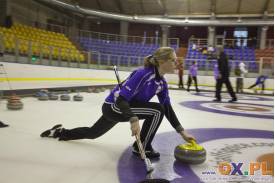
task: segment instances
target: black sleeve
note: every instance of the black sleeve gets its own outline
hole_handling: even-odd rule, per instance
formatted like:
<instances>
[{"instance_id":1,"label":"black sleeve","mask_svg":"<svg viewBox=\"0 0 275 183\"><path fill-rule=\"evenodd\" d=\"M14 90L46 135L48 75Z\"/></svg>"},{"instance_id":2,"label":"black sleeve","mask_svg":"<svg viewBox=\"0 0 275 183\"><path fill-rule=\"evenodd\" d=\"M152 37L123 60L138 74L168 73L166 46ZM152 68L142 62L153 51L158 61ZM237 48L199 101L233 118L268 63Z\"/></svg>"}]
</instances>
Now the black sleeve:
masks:
<instances>
[{"instance_id":1,"label":"black sleeve","mask_svg":"<svg viewBox=\"0 0 275 183\"><path fill-rule=\"evenodd\" d=\"M222 63L219 57L218 62L218 67L219 73L222 73Z\"/></svg>"},{"instance_id":2,"label":"black sleeve","mask_svg":"<svg viewBox=\"0 0 275 183\"><path fill-rule=\"evenodd\" d=\"M116 101L116 104L118 108L119 108L122 113L123 117L125 117L125 119L129 119L130 121L130 118L135 117L137 117L132 111L129 104L127 100L126 100L121 96L119 96Z\"/></svg>"},{"instance_id":3,"label":"black sleeve","mask_svg":"<svg viewBox=\"0 0 275 183\"><path fill-rule=\"evenodd\" d=\"M166 104L168 105L164 105L165 111L165 115L168 120L173 127L177 132L179 132L183 130L184 130L184 129L180 123L171 105L172 104Z\"/></svg>"}]
</instances>

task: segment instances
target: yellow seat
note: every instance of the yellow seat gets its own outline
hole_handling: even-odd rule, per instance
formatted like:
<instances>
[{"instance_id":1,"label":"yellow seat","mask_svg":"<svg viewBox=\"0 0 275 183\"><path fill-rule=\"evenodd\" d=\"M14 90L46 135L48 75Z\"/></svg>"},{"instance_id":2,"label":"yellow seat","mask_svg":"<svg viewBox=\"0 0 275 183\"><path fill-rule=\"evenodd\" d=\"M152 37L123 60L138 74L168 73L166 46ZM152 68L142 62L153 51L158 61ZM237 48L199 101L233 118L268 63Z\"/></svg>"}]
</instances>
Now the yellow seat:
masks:
<instances>
[{"instance_id":1,"label":"yellow seat","mask_svg":"<svg viewBox=\"0 0 275 183\"><path fill-rule=\"evenodd\" d=\"M80 60L82 63L85 59L84 55L82 54L78 55L80 56Z\"/></svg>"},{"instance_id":2,"label":"yellow seat","mask_svg":"<svg viewBox=\"0 0 275 183\"><path fill-rule=\"evenodd\" d=\"M19 52L22 54L26 54L27 53L28 47L25 45L20 44L19 47Z\"/></svg>"},{"instance_id":3,"label":"yellow seat","mask_svg":"<svg viewBox=\"0 0 275 183\"><path fill-rule=\"evenodd\" d=\"M74 45L64 34L48 31L41 29L24 25L22 24L15 23L11 28L0 27L0 34L4 39L4 44L5 48L11 51L15 50L17 39L18 43L19 52L25 54L31 49L32 53L36 55L40 54L40 51L44 56L48 56L52 53L53 58L59 58L59 56L64 60L72 60L84 61L84 57ZM51 48L52 46L52 52Z\"/></svg>"}]
</instances>

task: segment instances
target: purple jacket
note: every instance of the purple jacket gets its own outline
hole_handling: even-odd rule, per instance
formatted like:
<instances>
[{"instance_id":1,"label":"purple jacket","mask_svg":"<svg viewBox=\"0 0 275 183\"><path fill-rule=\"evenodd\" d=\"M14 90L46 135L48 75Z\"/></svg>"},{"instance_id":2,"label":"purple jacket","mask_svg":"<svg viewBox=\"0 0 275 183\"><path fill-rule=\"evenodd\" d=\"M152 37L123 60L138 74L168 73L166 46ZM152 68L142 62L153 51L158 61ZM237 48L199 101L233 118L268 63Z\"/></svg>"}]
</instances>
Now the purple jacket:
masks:
<instances>
[{"instance_id":1,"label":"purple jacket","mask_svg":"<svg viewBox=\"0 0 275 183\"><path fill-rule=\"evenodd\" d=\"M189 69L189 75L193 76L191 77L196 77L197 76L197 72L198 68L197 65L192 65Z\"/></svg>"},{"instance_id":2,"label":"purple jacket","mask_svg":"<svg viewBox=\"0 0 275 183\"><path fill-rule=\"evenodd\" d=\"M141 68L136 70L122 83L122 87L120 91L118 86L117 86L113 89L105 101L107 103L115 103L116 97L115 98L115 93L119 94L121 96L126 100L129 102L134 101L143 102L147 102L151 100L155 95L157 95L160 103L163 104L170 104L170 100L168 92L168 88L166 80L158 75L157 75L154 67L151 67L147 68Z\"/></svg>"},{"instance_id":3,"label":"purple jacket","mask_svg":"<svg viewBox=\"0 0 275 183\"><path fill-rule=\"evenodd\" d=\"M143 103L149 102L156 94L158 98L161 105L162 103L164 108L164 113L166 117L173 127L179 132L183 130L183 128L180 123L171 105L169 96L168 92L168 88L166 80L161 76L160 76L156 67L150 67L146 68L142 68L138 69L131 73L131 74L121 85L121 89L119 89L118 85L113 89L109 95L105 100L105 103L110 104L114 104L114 103L118 105L118 108L120 105L129 106L124 104L125 102L130 103L135 101L140 102L145 102ZM120 107L120 110L125 110L122 113L126 119L135 115L129 107L124 108ZM118 104L117 101L121 101Z\"/></svg>"}]
</instances>

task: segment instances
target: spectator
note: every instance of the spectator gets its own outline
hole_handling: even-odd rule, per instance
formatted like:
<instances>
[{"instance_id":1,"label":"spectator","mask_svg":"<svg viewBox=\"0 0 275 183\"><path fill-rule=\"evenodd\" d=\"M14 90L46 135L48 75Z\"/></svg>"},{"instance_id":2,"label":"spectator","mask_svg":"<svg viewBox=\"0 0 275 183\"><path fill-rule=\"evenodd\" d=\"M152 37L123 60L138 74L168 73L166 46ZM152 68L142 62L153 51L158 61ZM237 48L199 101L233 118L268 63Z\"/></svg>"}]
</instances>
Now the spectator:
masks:
<instances>
[{"instance_id":1,"label":"spectator","mask_svg":"<svg viewBox=\"0 0 275 183\"><path fill-rule=\"evenodd\" d=\"M217 83L216 88L216 96L215 94L216 99L212 101L220 102L221 100L221 91L223 83L225 83L228 91L232 99L227 102L236 102L237 100L236 94L234 92L231 84L229 79L230 71L228 63L228 59L227 56L224 51L223 48L220 48L219 53L218 62L218 66L219 74Z\"/></svg>"},{"instance_id":2,"label":"spectator","mask_svg":"<svg viewBox=\"0 0 275 183\"><path fill-rule=\"evenodd\" d=\"M183 59L178 59L177 67L178 71L179 82L178 87L184 89L183 80L183 69L184 71L183 66Z\"/></svg>"},{"instance_id":3,"label":"spectator","mask_svg":"<svg viewBox=\"0 0 275 183\"><path fill-rule=\"evenodd\" d=\"M192 50L196 50L197 48L196 44L194 42L192 45Z\"/></svg>"},{"instance_id":4,"label":"spectator","mask_svg":"<svg viewBox=\"0 0 275 183\"><path fill-rule=\"evenodd\" d=\"M204 55L207 55L208 53L207 49L205 47L202 51L203 56Z\"/></svg>"},{"instance_id":5,"label":"spectator","mask_svg":"<svg viewBox=\"0 0 275 183\"><path fill-rule=\"evenodd\" d=\"M209 45L211 46L209 46L207 51L209 52L207 53L213 53L215 51L213 46Z\"/></svg>"},{"instance_id":6,"label":"spectator","mask_svg":"<svg viewBox=\"0 0 275 183\"><path fill-rule=\"evenodd\" d=\"M192 65L189 69L188 80L187 85L187 89L188 93L190 91L190 87L192 83L192 80L194 80L196 89L196 92L199 92L197 81L197 71L198 69L196 61L195 60L192 64Z\"/></svg>"},{"instance_id":7,"label":"spectator","mask_svg":"<svg viewBox=\"0 0 275 183\"><path fill-rule=\"evenodd\" d=\"M243 93L243 82L245 74L248 72L245 67L246 67L246 66L243 61L242 62L241 61L237 67L236 66L235 73L236 77L237 75L236 84L236 93L240 93L239 92Z\"/></svg>"}]
</instances>

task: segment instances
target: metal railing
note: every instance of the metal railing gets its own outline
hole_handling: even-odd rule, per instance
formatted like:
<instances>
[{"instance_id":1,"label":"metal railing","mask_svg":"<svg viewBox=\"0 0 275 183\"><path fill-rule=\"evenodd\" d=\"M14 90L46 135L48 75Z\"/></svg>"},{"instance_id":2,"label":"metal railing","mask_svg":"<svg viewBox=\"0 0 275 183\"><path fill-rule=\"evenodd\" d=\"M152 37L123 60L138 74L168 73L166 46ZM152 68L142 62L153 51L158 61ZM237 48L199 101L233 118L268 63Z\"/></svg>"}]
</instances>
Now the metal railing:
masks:
<instances>
[{"instance_id":1,"label":"metal railing","mask_svg":"<svg viewBox=\"0 0 275 183\"><path fill-rule=\"evenodd\" d=\"M208 40L204 38L190 38L188 42L188 45L193 45L194 44L198 47L207 47L208 45Z\"/></svg>"},{"instance_id":2,"label":"metal railing","mask_svg":"<svg viewBox=\"0 0 275 183\"><path fill-rule=\"evenodd\" d=\"M64 34L68 36L69 31L68 27L63 26L54 24L38 22L36 21L32 21L28 20L26 21L25 21L24 25L31 26L35 28L37 28L53 32L60 33Z\"/></svg>"},{"instance_id":3,"label":"metal railing","mask_svg":"<svg viewBox=\"0 0 275 183\"><path fill-rule=\"evenodd\" d=\"M42 29L53 32L61 33L66 35L68 36L69 31L67 27L59 25L47 23L36 22L32 22L31 26Z\"/></svg>"},{"instance_id":4,"label":"metal railing","mask_svg":"<svg viewBox=\"0 0 275 183\"><path fill-rule=\"evenodd\" d=\"M127 70L138 67L142 66L144 58L143 56L130 56L110 54L106 54L92 51L88 52L83 51L81 52L85 57L84 61L80 63L80 60L73 60L71 59L65 60L61 58L60 51L61 48L55 48L59 50L58 55L54 55L53 52L54 47L40 44L38 48L42 49L44 45L51 51L45 56L40 49L39 54L35 54L32 50L32 45L38 43L28 40L27 43L28 46L25 53L20 52L20 48L25 40L15 40L15 46L12 50L6 47L4 43L4 37L0 33L0 52L5 54L5 58L11 58L5 60L7 61L20 63L41 65L58 66L64 67L85 68L107 68L115 64L116 65L123 67ZM262 73L266 73L273 78L273 71L274 63L273 58L263 57L256 61L244 61L248 68L250 73L254 73L258 74ZM213 64L217 62L216 59L205 59L189 58L191 59L178 58L184 60L184 66L186 70L194 60L197 62L200 71L205 71L203 75L212 75ZM242 61L240 60L230 60L231 69L235 67ZM68 49L68 53L71 51Z\"/></svg>"},{"instance_id":5,"label":"metal railing","mask_svg":"<svg viewBox=\"0 0 275 183\"><path fill-rule=\"evenodd\" d=\"M156 45L160 45L161 43L161 38L159 37L152 37L134 36L125 35L113 34L98 32L96 32L84 30L79 30L79 36L84 38L91 39L96 39L110 41L123 42L134 43L147 44ZM168 38L168 46L175 45L176 45L177 49L179 46L179 38Z\"/></svg>"},{"instance_id":6,"label":"metal railing","mask_svg":"<svg viewBox=\"0 0 275 183\"><path fill-rule=\"evenodd\" d=\"M243 47L253 48L257 48L259 47L258 42L259 44L259 40L255 39L222 39L222 40L222 44L218 43L220 44L218 45L224 45L224 47L232 48ZM188 44L189 45L196 44L196 46L201 47L207 47L208 45L208 40L205 38L190 38ZM274 46L274 40L272 39L267 39L266 42L266 48L273 48ZM219 37L218 39L217 37L216 42L217 44L220 40L221 41Z\"/></svg>"},{"instance_id":7,"label":"metal railing","mask_svg":"<svg viewBox=\"0 0 275 183\"><path fill-rule=\"evenodd\" d=\"M117 55L111 54L106 54L94 51L90 51L92 52L87 52L87 56L90 57L90 62L91 64L102 65L112 66L113 65L129 67L138 67L142 65L143 65L143 61L144 57L132 56Z\"/></svg>"},{"instance_id":8,"label":"metal railing","mask_svg":"<svg viewBox=\"0 0 275 183\"><path fill-rule=\"evenodd\" d=\"M116 65L122 68L122 70L126 70L129 71L142 66L143 66L144 57L134 57L136 56L127 57L120 55L104 54L97 52L82 52L85 56L85 62L70 61L66 61L58 59L54 59L51 55L49 58L39 58L35 61L32 61L28 56L24 56L20 55L17 58L13 53L13 55L5 53L3 61L12 62L27 64L42 65L62 67L79 68L92 69L90 68L101 69L107 69L112 68L113 65ZM248 70L248 75L256 77L259 74L263 74L267 75L271 78L273 78L274 70L273 72L274 64L271 60L261 59L258 61L244 61ZM210 76L214 74L213 73L214 66L218 61L214 59L205 60L199 59L191 59L177 58L183 60L184 70L188 70L191 65L193 61L196 61L198 66L198 71L200 71L200 75ZM241 61L239 60L230 60L229 63L231 72L231 76L235 76L234 70L238 65Z\"/></svg>"},{"instance_id":9,"label":"metal railing","mask_svg":"<svg viewBox=\"0 0 275 183\"><path fill-rule=\"evenodd\" d=\"M126 42L133 43L138 43L156 45L160 45L161 43L161 38L159 37L153 37L133 36L125 35L113 34L98 32L83 30L78 29L77 32L78 32L78 36L81 37L105 40L108 41ZM69 37L73 40L78 40L74 37L71 37L69 33L70 33L70 29L68 27L54 24L37 22L38 21L29 21L26 25L32 26L36 28L43 29L49 31L60 33L64 34ZM179 38L168 38L168 46L172 46L173 44L173 47L179 48Z\"/></svg>"},{"instance_id":10,"label":"metal railing","mask_svg":"<svg viewBox=\"0 0 275 183\"><path fill-rule=\"evenodd\" d=\"M274 39L267 39L266 42L266 48L274 48Z\"/></svg>"},{"instance_id":11,"label":"metal railing","mask_svg":"<svg viewBox=\"0 0 275 183\"><path fill-rule=\"evenodd\" d=\"M273 76L274 62L270 60L272 59L265 59L261 58L260 60L256 61L251 61L233 60L229 60L229 67L231 72L231 76L235 76L235 72L234 72L237 67L239 67L239 63L243 62L246 66L245 67L248 71L249 74L264 74L270 76L271 78L275 77ZM213 73L214 65L217 64L217 60L215 59L185 59L183 64L185 69L187 71L194 61L195 62L197 63L198 69L200 71L204 71L203 74L204 75L212 75Z\"/></svg>"}]
</instances>

